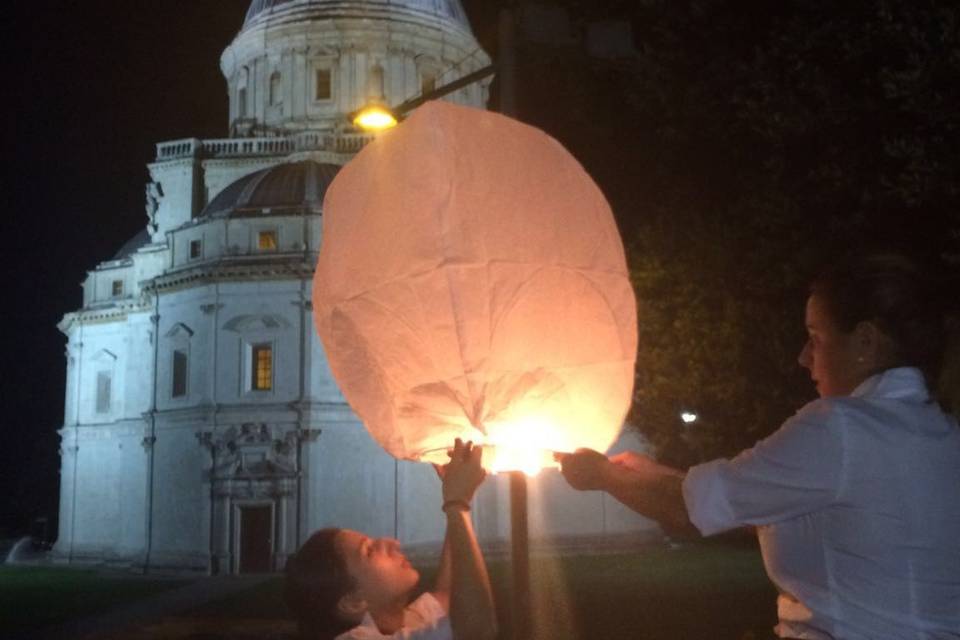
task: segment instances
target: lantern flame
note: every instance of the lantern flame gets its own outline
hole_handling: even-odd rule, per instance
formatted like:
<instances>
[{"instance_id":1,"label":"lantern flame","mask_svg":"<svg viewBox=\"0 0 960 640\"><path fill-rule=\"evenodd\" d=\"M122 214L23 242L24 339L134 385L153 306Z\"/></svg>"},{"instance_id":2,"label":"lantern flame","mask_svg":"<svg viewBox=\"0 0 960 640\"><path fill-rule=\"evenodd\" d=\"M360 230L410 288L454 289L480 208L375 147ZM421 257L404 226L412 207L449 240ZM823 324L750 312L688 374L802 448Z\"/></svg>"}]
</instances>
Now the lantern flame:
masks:
<instances>
[{"instance_id":1,"label":"lantern flame","mask_svg":"<svg viewBox=\"0 0 960 640\"><path fill-rule=\"evenodd\" d=\"M530 477L535 477L544 468L557 466L553 459L553 453L547 450L539 449L532 449L507 445L491 447L491 454L492 460L489 466L491 473L497 473L515 471L520 471Z\"/></svg>"},{"instance_id":2,"label":"lantern flame","mask_svg":"<svg viewBox=\"0 0 960 640\"><path fill-rule=\"evenodd\" d=\"M492 449L489 462L484 465L493 473L512 471L521 471L531 477L537 475L542 468L557 466L553 459L552 445L556 444L556 431L546 418L533 415L521 419L488 425L490 437L484 444Z\"/></svg>"},{"instance_id":3,"label":"lantern flame","mask_svg":"<svg viewBox=\"0 0 960 640\"><path fill-rule=\"evenodd\" d=\"M540 417L528 417L524 419L505 422L498 422L487 425L487 436L475 431L473 436L460 436L465 440L473 438L474 443L483 448L483 467L493 474L516 471L524 472L528 477L535 477L544 468L559 468L559 464L554 460L554 452L573 450L551 425L548 419ZM427 450L419 456L419 460L443 465L448 461L449 448Z\"/></svg>"}]
</instances>

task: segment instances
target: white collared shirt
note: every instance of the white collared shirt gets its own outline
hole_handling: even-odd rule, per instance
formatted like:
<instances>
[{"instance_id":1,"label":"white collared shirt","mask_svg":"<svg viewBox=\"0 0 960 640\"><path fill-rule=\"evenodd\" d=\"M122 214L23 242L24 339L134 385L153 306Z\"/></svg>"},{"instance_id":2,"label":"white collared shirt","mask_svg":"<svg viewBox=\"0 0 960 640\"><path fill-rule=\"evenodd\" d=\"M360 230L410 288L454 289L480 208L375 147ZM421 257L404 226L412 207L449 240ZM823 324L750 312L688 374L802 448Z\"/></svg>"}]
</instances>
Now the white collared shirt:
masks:
<instances>
[{"instance_id":1,"label":"white collared shirt","mask_svg":"<svg viewBox=\"0 0 960 640\"><path fill-rule=\"evenodd\" d=\"M684 481L684 497L691 520L704 536L746 525L757 526L766 571L782 594L778 601L778 636L813 640L960 639L960 427L931 401L920 370L899 367L871 377L847 397L830 397L809 403L776 432L731 460L717 460L692 468Z\"/></svg>"},{"instance_id":2,"label":"white collared shirt","mask_svg":"<svg viewBox=\"0 0 960 640\"><path fill-rule=\"evenodd\" d=\"M381 632L370 614L365 614L360 625L336 637L336 640L452 640L452 630L449 617L443 607L432 594L426 592L409 605L404 612L404 624L402 629L391 635L385 635Z\"/></svg>"}]
</instances>

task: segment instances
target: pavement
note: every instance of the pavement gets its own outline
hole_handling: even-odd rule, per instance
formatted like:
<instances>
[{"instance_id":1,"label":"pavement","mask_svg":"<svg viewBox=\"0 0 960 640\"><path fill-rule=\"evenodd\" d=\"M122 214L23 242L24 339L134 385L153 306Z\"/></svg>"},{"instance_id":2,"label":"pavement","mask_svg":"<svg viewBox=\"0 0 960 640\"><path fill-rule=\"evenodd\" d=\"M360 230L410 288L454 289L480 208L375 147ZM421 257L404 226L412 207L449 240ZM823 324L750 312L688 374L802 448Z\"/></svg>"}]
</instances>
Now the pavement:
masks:
<instances>
[{"instance_id":1,"label":"pavement","mask_svg":"<svg viewBox=\"0 0 960 640\"><path fill-rule=\"evenodd\" d=\"M201 578L184 586L157 594L100 614L13 636L10 640L79 640L85 638L123 637L123 631L134 627L143 628L153 623L160 624L164 620L183 613L202 605L254 587L275 577L269 574L262 575L220 576ZM193 638L210 637L210 634L192 634Z\"/></svg>"}]
</instances>

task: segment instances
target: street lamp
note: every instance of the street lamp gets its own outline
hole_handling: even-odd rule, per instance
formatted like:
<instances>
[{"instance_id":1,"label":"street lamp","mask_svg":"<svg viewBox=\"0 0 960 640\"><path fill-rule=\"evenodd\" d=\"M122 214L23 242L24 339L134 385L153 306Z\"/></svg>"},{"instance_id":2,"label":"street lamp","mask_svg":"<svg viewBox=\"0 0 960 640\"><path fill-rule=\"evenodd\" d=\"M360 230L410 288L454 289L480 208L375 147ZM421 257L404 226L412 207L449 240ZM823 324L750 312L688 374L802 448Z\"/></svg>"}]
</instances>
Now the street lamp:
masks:
<instances>
[{"instance_id":1,"label":"street lamp","mask_svg":"<svg viewBox=\"0 0 960 640\"><path fill-rule=\"evenodd\" d=\"M371 100L359 110L347 116L355 126L366 131L380 131L391 128L397 124L409 113L426 102L446 96L458 90L491 76L502 69L503 65L495 63L484 67L459 79L428 92L406 101L395 107L389 107L380 99Z\"/></svg>"},{"instance_id":2,"label":"street lamp","mask_svg":"<svg viewBox=\"0 0 960 640\"><path fill-rule=\"evenodd\" d=\"M374 132L381 131L392 128L398 124L398 120L393 110L380 101L373 101L352 115L351 119L354 125L362 130Z\"/></svg>"}]
</instances>

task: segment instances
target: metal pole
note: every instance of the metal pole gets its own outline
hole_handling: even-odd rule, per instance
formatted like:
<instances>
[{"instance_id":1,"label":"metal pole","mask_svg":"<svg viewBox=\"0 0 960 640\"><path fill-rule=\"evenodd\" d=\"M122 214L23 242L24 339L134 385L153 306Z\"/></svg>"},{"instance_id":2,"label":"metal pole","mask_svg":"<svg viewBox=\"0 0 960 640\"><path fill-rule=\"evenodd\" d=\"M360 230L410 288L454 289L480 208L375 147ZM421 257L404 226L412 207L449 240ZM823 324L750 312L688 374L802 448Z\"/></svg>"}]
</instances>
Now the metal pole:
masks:
<instances>
[{"instance_id":1,"label":"metal pole","mask_svg":"<svg viewBox=\"0 0 960 640\"><path fill-rule=\"evenodd\" d=\"M530 640L532 630L531 619L528 521L527 476L522 472L516 471L510 473L511 533L511 557L513 585L513 623L515 640Z\"/></svg>"},{"instance_id":2,"label":"metal pole","mask_svg":"<svg viewBox=\"0 0 960 640\"><path fill-rule=\"evenodd\" d=\"M528 507L527 476L522 472L515 471L510 474L511 551L513 592L513 624L515 640L529 640L532 636L529 554ZM515 82L515 33L516 27L514 13L509 7L500 10L498 31L499 39L498 64L500 91L500 113L509 117L516 117Z\"/></svg>"}]
</instances>

